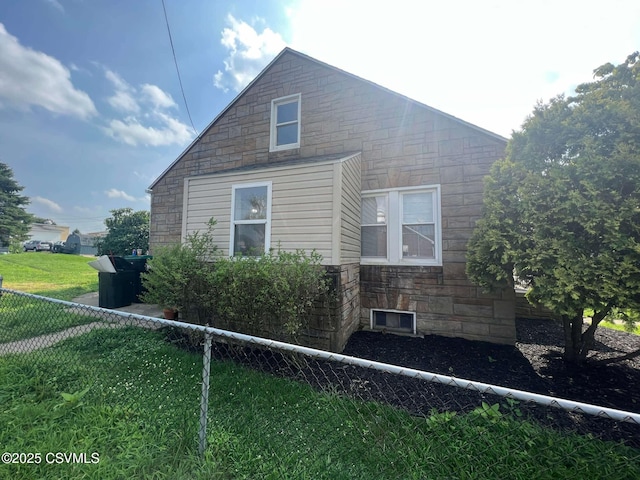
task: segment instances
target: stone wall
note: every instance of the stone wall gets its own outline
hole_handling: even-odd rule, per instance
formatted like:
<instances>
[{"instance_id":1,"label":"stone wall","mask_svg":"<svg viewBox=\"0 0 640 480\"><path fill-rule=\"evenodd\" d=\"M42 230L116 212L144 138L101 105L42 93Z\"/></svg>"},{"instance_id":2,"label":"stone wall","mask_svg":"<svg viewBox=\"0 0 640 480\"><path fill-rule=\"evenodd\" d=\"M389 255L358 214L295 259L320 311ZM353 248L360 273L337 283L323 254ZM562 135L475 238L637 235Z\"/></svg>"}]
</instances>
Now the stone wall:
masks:
<instances>
[{"instance_id":1,"label":"stone wall","mask_svg":"<svg viewBox=\"0 0 640 480\"><path fill-rule=\"evenodd\" d=\"M368 326L369 308L395 308L399 305L417 313L418 334L433 333L511 344L515 341L514 292L503 292L494 296L483 295L465 276L466 245L482 210L483 177L488 174L492 163L503 156L506 143L504 139L445 114L340 71L291 52L287 52L267 70L202 134L200 138L157 182L152 192L150 242L152 251L156 246L181 241L183 181L185 177L213 173L233 168L266 165L282 161L294 161L343 153L361 152L361 190L430 185L441 185L442 242L443 262L441 267L362 266L361 311L358 316ZM270 112L272 99L301 93L301 135L299 148L269 153ZM351 317L343 318L344 329L335 325L327 330L318 329L318 343L328 343L334 351L347 341L340 332L352 332ZM355 287L347 289L341 312L350 311L357 306ZM355 279L355 267L345 266L347 279Z\"/></svg>"},{"instance_id":2,"label":"stone wall","mask_svg":"<svg viewBox=\"0 0 640 480\"><path fill-rule=\"evenodd\" d=\"M277 162L301 160L342 153L362 152L362 189L439 184L443 185L443 217L452 223L445 227L456 229L462 221L467 229L480 211L465 212L464 208L480 203L483 178L492 162L502 156L506 142L444 114L357 78L288 52L263 75L221 115L157 182L152 188L150 242L151 248L180 241L182 227L183 185L185 177L215 173L234 168L267 165ZM294 93L301 93L301 137L300 148L269 153L269 141L271 100ZM459 202L454 202L456 210L444 211L451 203L452 196L460 196L464 211L459 211ZM460 245L452 244L454 249L463 250Z\"/></svg>"},{"instance_id":3,"label":"stone wall","mask_svg":"<svg viewBox=\"0 0 640 480\"><path fill-rule=\"evenodd\" d=\"M541 305L533 304L529 302L525 295L527 293L523 291L516 291L515 314L516 318L539 319L550 319L554 318L554 314L547 308Z\"/></svg>"},{"instance_id":4,"label":"stone wall","mask_svg":"<svg viewBox=\"0 0 640 480\"><path fill-rule=\"evenodd\" d=\"M389 309L416 312L417 334L433 334L509 344L515 343L514 298L508 290L491 295L483 293L465 278L448 276L444 267L419 267L373 266L361 265L360 270L361 282L361 324L364 329L370 326L370 313L372 309Z\"/></svg>"}]
</instances>

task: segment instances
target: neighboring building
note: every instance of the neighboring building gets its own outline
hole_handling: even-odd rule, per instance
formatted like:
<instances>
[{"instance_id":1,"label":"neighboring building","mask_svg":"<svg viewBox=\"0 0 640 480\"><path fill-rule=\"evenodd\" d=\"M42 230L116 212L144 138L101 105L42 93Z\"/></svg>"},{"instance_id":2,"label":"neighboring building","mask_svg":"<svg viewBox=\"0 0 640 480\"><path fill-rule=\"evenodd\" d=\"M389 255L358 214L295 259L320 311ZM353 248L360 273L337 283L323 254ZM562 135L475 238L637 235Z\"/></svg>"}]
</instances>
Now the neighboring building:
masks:
<instances>
[{"instance_id":1,"label":"neighboring building","mask_svg":"<svg viewBox=\"0 0 640 480\"><path fill-rule=\"evenodd\" d=\"M229 255L279 246L284 249L315 249L323 255L325 265L338 277L339 321L331 325L317 325L314 345L337 351L342 349L352 331L361 328L410 334L436 334L503 343L515 342L514 291L485 294L468 280L465 273L466 245L482 209L483 180L493 162L504 155L506 139L365 80L286 48L233 100L151 186L150 248L182 241L188 233L206 229L206 222L213 216L218 222L214 232L217 244Z\"/></svg>"},{"instance_id":2,"label":"neighboring building","mask_svg":"<svg viewBox=\"0 0 640 480\"><path fill-rule=\"evenodd\" d=\"M77 237L79 237L80 243L80 248L79 255L97 255L97 248L94 243L100 238L106 237L107 231L102 232L93 232L85 234L77 234Z\"/></svg>"},{"instance_id":3,"label":"neighboring building","mask_svg":"<svg viewBox=\"0 0 640 480\"><path fill-rule=\"evenodd\" d=\"M35 240L55 242L58 241L65 241L69 233L69 227L65 226L55 225L51 223L32 223L28 233L29 239Z\"/></svg>"}]
</instances>

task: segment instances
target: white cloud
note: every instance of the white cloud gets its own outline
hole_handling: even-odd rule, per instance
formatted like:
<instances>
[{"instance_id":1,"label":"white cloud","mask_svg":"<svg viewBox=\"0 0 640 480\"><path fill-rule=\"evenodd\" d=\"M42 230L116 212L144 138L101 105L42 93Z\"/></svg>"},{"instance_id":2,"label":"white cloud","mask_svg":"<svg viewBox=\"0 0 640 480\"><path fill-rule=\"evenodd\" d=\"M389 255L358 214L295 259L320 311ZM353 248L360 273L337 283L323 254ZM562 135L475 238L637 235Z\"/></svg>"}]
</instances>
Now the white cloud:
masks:
<instances>
[{"instance_id":1,"label":"white cloud","mask_svg":"<svg viewBox=\"0 0 640 480\"><path fill-rule=\"evenodd\" d=\"M52 212L59 213L63 212L63 208L60 205L53 201L39 196L35 196L30 199L32 203L36 203L44 207L48 210Z\"/></svg>"},{"instance_id":2,"label":"white cloud","mask_svg":"<svg viewBox=\"0 0 640 480\"><path fill-rule=\"evenodd\" d=\"M133 175L146 182L151 183L158 176L153 174L140 172L136 170L133 170L132 173Z\"/></svg>"},{"instance_id":3,"label":"white cloud","mask_svg":"<svg viewBox=\"0 0 640 480\"><path fill-rule=\"evenodd\" d=\"M26 109L33 106L38 106L55 113L74 116L85 119L97 114L97 110L87 93L77 89L72 85L70 71L62 63L55 58L46 54L21 45L17 38L8 33L3 24L0 23L0 88L0 106L10 106L15 108Z\"/></svg>"},{"instance_id":4,"label":"white cloud","mask_svg":"<svg viewBox=\"0 0 640 480\"><path fill-rule=\"evenodd\" d=\"M116 91L113 96L109 97L108 101L111 106L116 109L125 112L132 112L137 113L141 110L137 102L132 95L125 91Z\"/></svg>"},{"instance_id":5,"label":"white cloud","mask_svg":"<svg viewBox=\"0 0 640 480\"><path fill-rule=\"evenodd\" d=\"M177 107L176 103L170 95L162 90L158 86L150 84L142 84L141 91L144 99L151 103L155 108L173 108Z\"/></svg>"},{"instance_id":6,"label":"white cloud","mask_svg":"<svg viewBox=\"0 0 640 480\"><path fill-rule=\"evenodd\" d=\"M132 146L142 145L153 146L183 145L189 142L193 137L190 128L185 124L165 113L165 109L178 108L170 94L153 84L142 84L138 90L129 84L117 73L105 68L105 76L114 87L115 91L113 95L107 99L109 103L114 109L127 114L124 118L112 119L104 129L112 138Z\"/></svg>"},{"instance_id":7,"label":"white cloud","mask_svg":"<svg viewBox=\"0 0 640 480\"><path fill-rule=\"evenodd\" d=\"M129 201L137 201L136 197L132 196L121 190L118 190L114 188L112 188L104 192L110 198L120 198Z\"/></svg>"},{"instance_id":8,"label":"white cloud","mask_svg":"<svg viewBox=\"0 0 640 480\"><path fill-rule=\"evenodd\" d=\"M142 125L136 117L130 116L120 120L115 119L109 122L109 126L106 129L107 133L116 139L132 146L142 145L153 146L165 146L175 144L179 145L188 143L192 138L193 134L188 126L173 118L165 114L157 112L154 115L158 122L158 126L148 126Z\"/></svg>"},{"instance_id":9,"label":"white cloud","mask_svg":"<svg viewBox=\"0 0 640 480\"><path fill-rule=\"evenodd\" d=\"M138 113L140 110L137 100L133 97L136 93L135 89L126 82L116 73L106 68L105 77L115 86L115 93L110 97L107 100L110 105L117 110L129 113Z\"/></svg>"},{"instance_id":10,"label":"white cloud","mask_svg":"<svg viewBox=\"0 0 640 480\"><path fill-rule=\"evenodd\" d=\"M267 27L260 34L250 25L243 21L238 21L230 13L227 18L230 27L223 29L221 44L230 51L224 62L224 71L219 70L214 76L214 85L226 92L231 88L238 92L249 83L267 64L272 58L284 48L286 44L280 35Z\"/></svg>"}]
</instances>

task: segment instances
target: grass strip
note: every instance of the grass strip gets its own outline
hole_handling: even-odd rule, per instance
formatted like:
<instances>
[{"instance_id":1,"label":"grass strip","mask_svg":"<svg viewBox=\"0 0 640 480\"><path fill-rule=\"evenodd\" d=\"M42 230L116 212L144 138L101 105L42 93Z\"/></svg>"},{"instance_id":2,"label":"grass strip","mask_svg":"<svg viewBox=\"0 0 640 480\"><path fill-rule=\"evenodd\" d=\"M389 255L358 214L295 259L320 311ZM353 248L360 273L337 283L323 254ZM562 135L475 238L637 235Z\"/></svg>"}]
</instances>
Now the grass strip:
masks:
<instances>
[{"instance_id":1,"label":"grass strip","mask_svg":"<svg viewBox=\"0 0 640 480\"><path fill-rule=\"evenodd\" d=\"M96 330L41 352L0 357L0 444L9 452L98 452L101 458L98 464L0 465L0 478L169 478L173 479L246 478L284 479L435 478L487 479L496 478L640 478L640 451L580 435L564 434L504 415L434 413L425 419L373 402L364 402L316 391L300 382L256 372L227 360L212 363L208 439L208 448L203 460L196 455L201 366L201 356L180 350L162 340L162 333L133 328L117 330Z\"/></svg>"},{"instance_id":2,"label":"grass strip","mask_svg":"<svg viewBox=\"0 0 640 480\"><path fill-rule=\"evenodd\" d=\"M92 258L77 255L55 254L48 252L28 252L18 254L0 255L0 273L3 277L3 287L30 293L40 294L64 300L70 300L82 294L98 290L98 272L87 264Z\"/></svg>"}]
</instances>

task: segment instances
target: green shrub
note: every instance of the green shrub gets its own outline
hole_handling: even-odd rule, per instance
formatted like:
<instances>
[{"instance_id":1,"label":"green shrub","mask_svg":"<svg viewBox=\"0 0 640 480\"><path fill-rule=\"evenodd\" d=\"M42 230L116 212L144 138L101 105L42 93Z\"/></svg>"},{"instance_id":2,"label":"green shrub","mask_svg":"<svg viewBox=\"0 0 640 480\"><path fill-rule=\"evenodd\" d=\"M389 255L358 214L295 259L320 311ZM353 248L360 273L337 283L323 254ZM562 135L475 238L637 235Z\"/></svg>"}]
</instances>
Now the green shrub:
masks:
<instances>
[{"instance_id":1,"label":"green shrub","mask_svg":"<svg viewBox=\"0 0 640 480\"><path fill-rule=\"evenodd\" d=\"M309 322L317 301L327 297L329 289L325 268L321 265L322 256L313 250L309 255L302 250L294 252L286 252L280 250L257 257L240 257L219 259L216 263L218 286L217 291L219 296L216 308L217 322L221 327L270 338L293 341Z\"/></svg>"},{"instance_id":2,"label":"green shrub","mask_svg":"<svg viewBox=\"0 0 640 480\"><path fill-rule=\"evenodd\" d=\"M142 297L145 302L159 304L163 307L177 309L193 323L205 325L210 322L212 304L216 294L213 288L216 282L211 279L215 272L213 261L219 256L217 247L213 244L210 233L216 222L211 221L209 225L209 231L204 234L198 232L188 235L185 243L168 246L159 248L148 262L148 272L142 274L142 283L146 290Z\"/></svg>"},{"instance_id":3,"label":"green shrub","mask_svg":"<svg viewBox=\"0 0 640 480\"><path fill-rule=\"evenodd\" d=\"M198 232L188 236L185 243L159 249L148 263L150 270L141 277L147 291L142 298L145 302L158 303L164 307L177 308L181 313L182 319L190 323L213 326L281 340L294 341L310 319L317 301L328 296L329 286L321 255L314 251L308 254L301 250L294 252L277 251L254 257L222 257L213 243L211 232L216 223L212 220L206 233Z\"/></svg>"}]
</instances>

